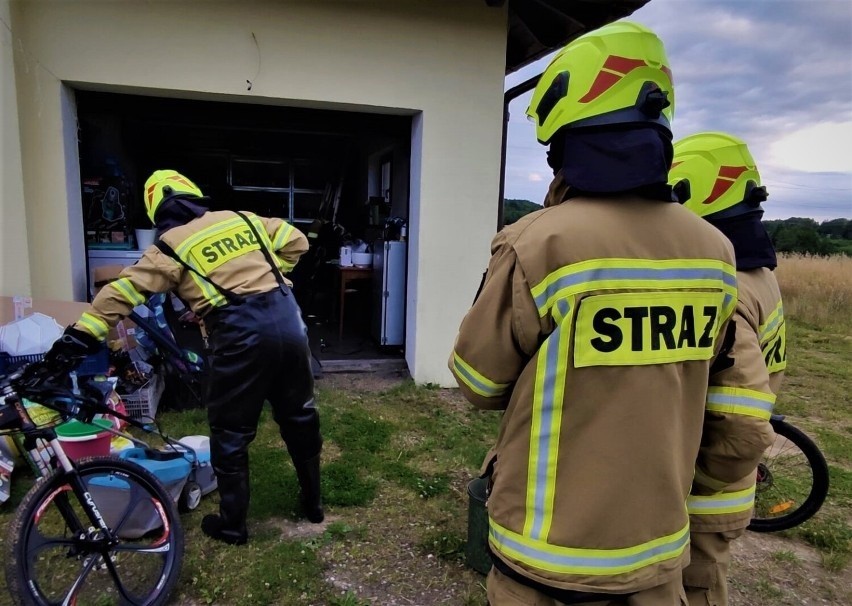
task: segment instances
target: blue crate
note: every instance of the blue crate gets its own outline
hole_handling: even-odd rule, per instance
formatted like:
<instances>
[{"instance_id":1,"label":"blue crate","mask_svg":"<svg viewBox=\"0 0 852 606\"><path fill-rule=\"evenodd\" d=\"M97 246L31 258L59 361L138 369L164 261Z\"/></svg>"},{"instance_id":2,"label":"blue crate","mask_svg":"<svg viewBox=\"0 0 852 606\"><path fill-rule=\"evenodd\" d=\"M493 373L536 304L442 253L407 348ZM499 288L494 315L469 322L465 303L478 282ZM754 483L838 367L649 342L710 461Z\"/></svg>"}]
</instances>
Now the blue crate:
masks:
<instances>
[{"instance_id":1,"label":"blue crate","mask_svg":"<svg viewBox=\"0 0 852 606\"><path fill-rule=\"evenodd\" d=\"M78 376L89 376L107 374L109 370L109 353L108 348L104 347L98 352L87 357L76 371ZM0 374L8 374L27 364L37 362L42 360L45 354L44 353L38 354L15 356L11 356L4 352L0 352Z\"/></svg>"}]
</instances>

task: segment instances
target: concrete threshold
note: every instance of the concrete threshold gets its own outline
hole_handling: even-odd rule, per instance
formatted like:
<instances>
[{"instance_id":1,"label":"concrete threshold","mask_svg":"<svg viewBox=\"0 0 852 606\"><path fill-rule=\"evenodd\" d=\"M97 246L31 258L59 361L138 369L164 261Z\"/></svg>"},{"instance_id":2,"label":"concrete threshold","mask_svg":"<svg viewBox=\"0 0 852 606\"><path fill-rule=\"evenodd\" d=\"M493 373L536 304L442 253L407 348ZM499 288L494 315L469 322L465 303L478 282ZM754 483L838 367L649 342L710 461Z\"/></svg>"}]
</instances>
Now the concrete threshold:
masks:
<instances>
[{"instance_id":1,"label":"concrete threshold","mask_svg":"<svg viewBox=\"0 0 852 606\"><path fill-rule=\"evenodd\" d=\"M407 371L407 364L403 358L381 358L379 359L321 360L322 370L326 373L367 372L394 372Z\"/></svg>"}]
</instances>

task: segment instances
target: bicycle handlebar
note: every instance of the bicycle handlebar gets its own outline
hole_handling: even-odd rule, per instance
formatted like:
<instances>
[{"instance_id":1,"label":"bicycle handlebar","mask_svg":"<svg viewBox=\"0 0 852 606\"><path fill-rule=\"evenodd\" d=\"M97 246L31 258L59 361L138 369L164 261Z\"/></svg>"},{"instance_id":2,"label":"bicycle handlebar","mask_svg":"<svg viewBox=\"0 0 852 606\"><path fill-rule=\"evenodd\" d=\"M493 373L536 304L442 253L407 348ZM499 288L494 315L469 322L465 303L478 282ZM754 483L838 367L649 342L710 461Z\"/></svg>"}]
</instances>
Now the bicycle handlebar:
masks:
<instances>
[{"instance_id":1,"label":"bicycle handlebar","mask_svg":"<svg viewBox=\"0 0 852 606\"><path fill-rule=\"evenodd\" d=\"M80 381L78 393L58 382L61 376L44 375L39 377L27 377L26 366L8 375L0 375L0 396L24 398L58 412L65 419L71 418L90 423L97 414L117 414L107 404L110 392L98 389L91 381Z\"/></svg>"}]
</instances>

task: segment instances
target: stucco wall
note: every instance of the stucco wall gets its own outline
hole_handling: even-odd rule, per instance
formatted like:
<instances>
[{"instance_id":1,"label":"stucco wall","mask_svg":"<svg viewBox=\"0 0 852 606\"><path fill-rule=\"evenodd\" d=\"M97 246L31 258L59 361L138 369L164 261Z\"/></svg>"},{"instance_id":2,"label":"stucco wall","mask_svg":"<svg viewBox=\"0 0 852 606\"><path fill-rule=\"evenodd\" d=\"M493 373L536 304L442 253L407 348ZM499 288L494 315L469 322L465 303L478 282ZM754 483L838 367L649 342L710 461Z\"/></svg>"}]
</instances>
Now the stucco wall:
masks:
<instances>
[{"instance_id":1,"label":"stucco wall","mask_svg":"<svg viewBox=\"0 0 852 606\"><path fill-rule=\"evenodd\" d=\"M0 295L10 296L19 294L30 295L30 275L27 250L27 237L21 157L21 149L13 58L13 39L9 0L0 0Z\"/></svg>"},{"instance_id":2,"label":"stucco wall","mask_svg":"<svg viewBox=\"0 0 852 606\"><path fill-rule=\"evenodd\" d=\"M63 133L73 132L73 98L63 86L200 98L414 114L412 161L408 331L407 362L416 380L450 384L445 364L458 323L468 307L488 257L488 243L493 235L498 192L506 20L505 9L490 8L481 0L437 0L214 2L121 2L32 0L12 3L15 43L15 63L33 295L52 298L81 297L74 289L82 258L82 231L75 149L63 141Z\"/></svg>"}]
</instances>

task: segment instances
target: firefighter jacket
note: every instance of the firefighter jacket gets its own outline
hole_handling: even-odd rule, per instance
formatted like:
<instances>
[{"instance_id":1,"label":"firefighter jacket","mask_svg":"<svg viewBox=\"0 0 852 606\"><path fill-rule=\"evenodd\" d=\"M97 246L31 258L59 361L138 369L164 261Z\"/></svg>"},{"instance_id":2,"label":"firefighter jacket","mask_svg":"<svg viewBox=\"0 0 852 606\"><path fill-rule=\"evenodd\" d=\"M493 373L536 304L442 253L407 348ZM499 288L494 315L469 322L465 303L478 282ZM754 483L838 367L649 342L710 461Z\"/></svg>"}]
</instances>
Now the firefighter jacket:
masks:
<instances>
[{"instance_id":1,"label":"firefighter jacket","mask_svg":"<svg viewBox=\"0 0 852 606\"><path fill-rule=\"evenodd\" d=\"M480 409L504 410L497 441L486 465L491 468L492 489L488 501L490 549L512 570L536 582L569 590L609 593L638 591L671 581L688 562L689 527L686 506L703 428L709 369L737 301L733 248L721 233L680 205L628 196L603 198L576 197L530 214L499 232L492 242L492 255L483 289L461 324L449 365L465 397ZM763 436L747 434L741 450L750 465L764 448ZM728 461L709 460L706 472L714 477L726 477Z\"/></svg>"},{"instance_id":2,"label":"firefighter jacket","mask_svg":"<svg viewBox=\"0 0 852 606\"><path fill-rule=\"evenodd\" d=\"M213 280L216 284L238 295L246 296L270 291L278 287L272 269L260 249L260 244L247 223L237 214L227 211L210 211L186 224L166 231L161 237L186 264ZM136 264L123 270L118 279L104 286L75 326L102 340L106 338L109 328L114 326L136 306L144 303L151 294L173 290L202 318L213 309L227 305L226 297L211 284L152 245L147 249ZM252 222L264 245L283 273L291 271L300 257L308 248L307 237L283 219L261 217L244 212Z\"/></svg>"},{"instance_id":3,"label":"firefighter jacket","mask_svg":"<svg viewBox=\"0 0 852 606\"><path fill-rule=\"evenodd\" d=\"M770 417L786 366L786 330L780 291L773 272L765 267L738 272L738 300L734 318L736 333L734 344L726 356L730 365L710 377L705 424L719 428L714 436L722 436L740 431L745 425L764 426ZM700 532L720 532L743 529L749 524L754 504L757 460L752 467L743 467L744 475L733 483L730 478L715 478L704 469L706 462L737 457L736 444L723 439L714 440L709 436L703 440L699 454L693 491L688 501L692 531Z\"/></svg>"}]
</instances>

